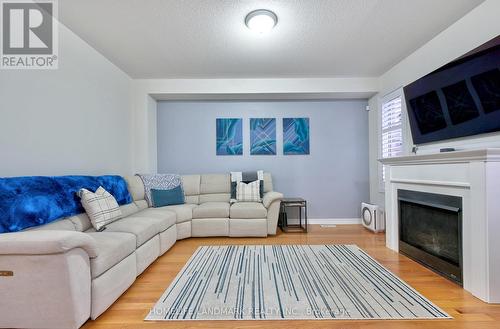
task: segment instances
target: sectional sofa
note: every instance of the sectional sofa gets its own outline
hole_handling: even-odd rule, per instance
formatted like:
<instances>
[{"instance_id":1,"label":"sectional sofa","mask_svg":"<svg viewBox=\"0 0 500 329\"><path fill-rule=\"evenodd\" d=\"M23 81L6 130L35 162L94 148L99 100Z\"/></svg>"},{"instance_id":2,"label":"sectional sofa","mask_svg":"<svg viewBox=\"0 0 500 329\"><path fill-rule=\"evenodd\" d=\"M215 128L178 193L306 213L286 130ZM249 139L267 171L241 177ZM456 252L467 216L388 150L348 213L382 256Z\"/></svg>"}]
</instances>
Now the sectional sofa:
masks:
<instances>
[{"instance_id":1,"label":"sectional sofa","mask_svg":"<svg viewBox=\"0 0 500 329\"><path fill-rule=\"evenodd\" d=\"M177 240L192 237L221 236L240 237L245 236L264 237L276 233L281 194L273 191L271 174L264 173L264 195L262 203L247 202L230 204L230 176L225 174L187 175L182 178L186 204L149 209L145 200L143 183L138 176L125 178L134 202L120 207L124 217L108 225L103 232L95 232L86 214L80 214L21 232L0 234L0 271L4 271L0 279L0 328L78 328L90 318L95 319L113 304L116 300L152 262L172 247Z\"/></svg>"}]
</instances>

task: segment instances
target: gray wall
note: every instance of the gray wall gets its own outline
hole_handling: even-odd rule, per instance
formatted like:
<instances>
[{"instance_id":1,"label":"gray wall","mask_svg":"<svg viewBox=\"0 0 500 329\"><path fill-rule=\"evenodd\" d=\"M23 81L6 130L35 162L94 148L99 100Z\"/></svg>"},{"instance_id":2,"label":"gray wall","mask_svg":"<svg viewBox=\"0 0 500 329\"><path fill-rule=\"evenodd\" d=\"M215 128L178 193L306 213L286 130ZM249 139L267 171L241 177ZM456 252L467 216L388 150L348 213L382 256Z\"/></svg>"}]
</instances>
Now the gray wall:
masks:
<instances>
[{"instance_id":1,"label":"gray wall","mask_svg":"<svg viewBox=\"0 0 500 329\"><path fill-rule=\"evenodd\" d=\"M158 173L223 173L231 171L239 171L263 169L272 173L276 191L283 192L287 197L300 196L308 200L310 218L326 219L331 218L359 218L360 202L369 200L368 147L368 113L364 110L368 102L360 100L348 100L344 101L265 101L187 102L158 102L157 130L158 134ZM243 156L215 156L215 120L224 117L243 117L243 130L244 152ZM250 117L277 117L277 156L249 156L249 121ZM310 155L302 156L284 156L282 150L282 117L310 117Z\"/></svg>"},{"instance_id":2,"label":"gray wall","mask_svg":"<svg viewBox=\"0 0 500 329\"><path fill-rule=\"evenodd\" d=\"M131 79L123 72L63 25L59 25L59 68L55 70L0 70L0 176L43 175L86 174L102 174L106 173L127 174L132 172L131 138L132 134L130 97Z\"/></svg>"}]
</instances>

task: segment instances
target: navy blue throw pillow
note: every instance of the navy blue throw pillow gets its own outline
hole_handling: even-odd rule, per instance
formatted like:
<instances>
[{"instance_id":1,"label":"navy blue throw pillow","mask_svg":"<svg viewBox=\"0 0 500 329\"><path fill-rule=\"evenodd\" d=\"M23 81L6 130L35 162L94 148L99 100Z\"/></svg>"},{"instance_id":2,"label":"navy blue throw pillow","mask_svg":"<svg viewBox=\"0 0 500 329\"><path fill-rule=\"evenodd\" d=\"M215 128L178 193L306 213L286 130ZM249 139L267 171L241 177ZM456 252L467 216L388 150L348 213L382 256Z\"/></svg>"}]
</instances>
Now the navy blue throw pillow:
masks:
<instances>
[{"instance_id":1,"label":"navy blue throw pillow","mask_svg":"<svg viewBox=\"0 0 500 329\"><path fill-rule=\"evenodd\" d=\"M181 186L178 186L169 190L151 189L151 196L153 207L161 207L165 206L174 205L184 204L185 201L183 191Z\"/></svg>"}]
</instances>

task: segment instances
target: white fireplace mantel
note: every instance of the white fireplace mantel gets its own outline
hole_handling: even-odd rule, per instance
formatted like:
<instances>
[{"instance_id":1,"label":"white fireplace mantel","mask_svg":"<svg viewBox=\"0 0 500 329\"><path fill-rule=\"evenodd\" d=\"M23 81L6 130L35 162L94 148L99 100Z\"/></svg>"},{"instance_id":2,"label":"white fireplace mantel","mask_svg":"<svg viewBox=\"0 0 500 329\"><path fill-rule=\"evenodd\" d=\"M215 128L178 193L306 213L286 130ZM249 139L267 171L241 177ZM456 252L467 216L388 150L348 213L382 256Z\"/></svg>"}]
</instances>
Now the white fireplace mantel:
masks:
<instances>
[{"instance_id":1,"label":"white fireplace mantel","mask_svg":"<svg viewBox=\"0 0 500 329\"><path fill-rule=\"evenodd\" d=\"M386 166L385 200L386 222L386 246L398 252L399 236L398 190L401 189L457 196L462 198L463 208L462 217L463 285L465 290L484 301L492 303L500 303L500 149L482 149L476 150L461 151L400 157L378 160Z\"/></svg>"}]
</instances>

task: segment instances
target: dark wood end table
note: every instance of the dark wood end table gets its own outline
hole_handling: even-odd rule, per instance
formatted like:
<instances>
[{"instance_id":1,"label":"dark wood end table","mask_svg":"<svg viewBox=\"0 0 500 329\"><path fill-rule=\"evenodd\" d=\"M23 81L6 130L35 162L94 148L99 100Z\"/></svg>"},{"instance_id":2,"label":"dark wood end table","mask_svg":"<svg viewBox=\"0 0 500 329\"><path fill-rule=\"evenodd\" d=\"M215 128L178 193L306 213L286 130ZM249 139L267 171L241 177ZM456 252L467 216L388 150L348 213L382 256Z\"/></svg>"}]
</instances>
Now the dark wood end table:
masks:
<instances>
[{"instance_id":1,"label":"dark wood end table","mask_svg":"<svg viewBox=\"0 0 500 329\"><path fill-rule=\"evenodd\" d=\"M307 201L301 198L282 198L280 206L279 225L282 231L285 232L295 233L295 232L299 233L303 232L306 233L308 229L307 206ZM286 209L288 208L298 208L299 218L299 224L288 224ZM304 223L302 223L302 219L304 219ZM304 216L301 214L304 213Z\"/></svg>"}]
</instances>

